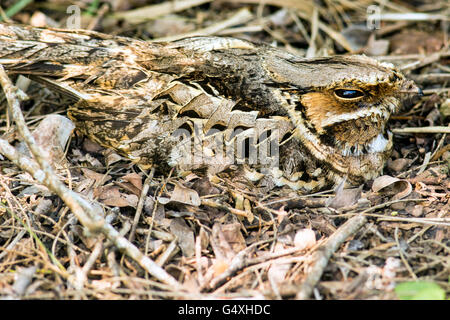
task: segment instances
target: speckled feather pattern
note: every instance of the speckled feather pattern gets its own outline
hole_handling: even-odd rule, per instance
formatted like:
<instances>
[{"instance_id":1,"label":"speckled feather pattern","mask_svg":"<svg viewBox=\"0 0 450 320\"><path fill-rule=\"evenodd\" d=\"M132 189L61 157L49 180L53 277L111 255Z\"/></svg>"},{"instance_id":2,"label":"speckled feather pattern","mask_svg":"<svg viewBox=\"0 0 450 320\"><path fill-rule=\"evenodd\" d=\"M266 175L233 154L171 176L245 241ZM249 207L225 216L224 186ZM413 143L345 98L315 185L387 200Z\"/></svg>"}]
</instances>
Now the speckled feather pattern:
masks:
<instances>
[{"instance_id":1,"label":"speckled feather pattern","mask_svg":"<svg viewBox=\"0 0 450 320\"><path fill-rule=\"evenodd\" d=\"M80 132L102 145L118 151L143 167L156 166L162 171L174 166L180 170L193 170L201 168L204 163L193 161L187 162L176 147L180 139L172 134L182 128L195 139L202 141L196 154L206 158L218 153L209 145L213 138L221 137L224 146L229 146L239 140L249 138L255 132L277 133L276 142L280 145L278 166L260 170L261 165L253 165L248 160L244 170L250 180L258 181L269 175L274 185L285 185L307 192L338 183L345 179L348 183L357 185L380 174L392 148L392 135L387 130L386 124L391 114L397 111L403 98L402 91L414 91L414 85L392 66L364 56L342 56L306 59L292 55L280 49L239 39L215 37L197 37L169 43L155 43L79 30L40 29L0 23L0 62L10 74L24 74L74 99L74 103L69 108L68 113ZM236 159L218 156L207 165L209 174L217 173L236 163ZM361 93L360 97L346 100L335 93L339 90L352 90Z\"/></svg>"}]
</instances>

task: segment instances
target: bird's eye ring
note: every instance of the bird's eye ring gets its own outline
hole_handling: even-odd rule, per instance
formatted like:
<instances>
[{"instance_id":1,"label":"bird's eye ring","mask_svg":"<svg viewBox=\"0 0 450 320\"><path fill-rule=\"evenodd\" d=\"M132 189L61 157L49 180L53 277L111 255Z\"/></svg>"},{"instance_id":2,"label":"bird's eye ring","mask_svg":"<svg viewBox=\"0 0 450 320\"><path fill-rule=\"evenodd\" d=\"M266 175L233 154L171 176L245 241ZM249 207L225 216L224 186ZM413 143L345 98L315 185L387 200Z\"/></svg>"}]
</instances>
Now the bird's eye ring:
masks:
<instances>
[{"instance_id":1,"label":"bird's eye ring","mask_svg":"<svg viewBox=\"0 0 450 320\"><path fill-rule=\"evenodd\" d=\"M335 91L335 95L340 98L344 99L348 99L350 100L352 99L356 99L364 96L364 93L362 91L353 89L338 89L336 90Z\"/></svg>"}]
</instances>

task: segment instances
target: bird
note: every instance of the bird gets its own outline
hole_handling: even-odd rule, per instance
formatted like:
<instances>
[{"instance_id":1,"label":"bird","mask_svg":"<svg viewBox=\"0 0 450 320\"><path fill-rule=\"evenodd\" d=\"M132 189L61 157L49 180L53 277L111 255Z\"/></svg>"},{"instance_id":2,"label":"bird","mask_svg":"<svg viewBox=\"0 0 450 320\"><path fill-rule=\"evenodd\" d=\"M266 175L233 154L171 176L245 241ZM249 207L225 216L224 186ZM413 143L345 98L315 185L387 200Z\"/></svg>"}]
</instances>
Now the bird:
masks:
<instances>
[{"instance_id":1,"label":"bird","mask_svg":"<svg viewBox=\"0 0 450 320\"><path fill-rule=\"evenodd\" d=\"M228 37L193 37L170 42L153 42L89 31L42 28L0 23L0 62L10 75L24 75L72 99L73 103L68 108L68 117L75 122L77 130L102 146L115 150L143 168L156 168L162 172L175 168L179 171L202 170L211 176L237 166L240 174L253 183L269 182L274 186L285 186L306 193L343 183L352 186L360 185L380 175L393 147L392 133L388 129L388 118L400 109L405 98L420 93L420 89L392 65L361 55L303 58L266 44Z\"/></svg>"}]
</instances>

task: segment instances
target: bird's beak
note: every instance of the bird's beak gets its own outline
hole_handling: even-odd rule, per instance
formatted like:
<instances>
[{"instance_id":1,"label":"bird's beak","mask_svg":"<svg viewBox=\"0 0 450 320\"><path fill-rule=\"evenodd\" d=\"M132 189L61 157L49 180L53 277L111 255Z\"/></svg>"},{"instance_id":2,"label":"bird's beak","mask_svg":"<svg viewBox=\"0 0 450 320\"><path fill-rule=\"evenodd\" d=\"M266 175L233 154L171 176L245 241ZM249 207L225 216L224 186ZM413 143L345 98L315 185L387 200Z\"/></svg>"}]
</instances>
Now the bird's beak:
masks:
<instances>
[{"instance_id":1,"label":"bird's beak","mask_svg":"<svg viewBox=\"0 0 450 320\"><path fill-rule=\"evenodd\" d=\"M416 96L414 95L423 96L423 91L411 80L406 80L403 84L400 90L400 93L411 95Z\"/></svg>"}]
</instances>

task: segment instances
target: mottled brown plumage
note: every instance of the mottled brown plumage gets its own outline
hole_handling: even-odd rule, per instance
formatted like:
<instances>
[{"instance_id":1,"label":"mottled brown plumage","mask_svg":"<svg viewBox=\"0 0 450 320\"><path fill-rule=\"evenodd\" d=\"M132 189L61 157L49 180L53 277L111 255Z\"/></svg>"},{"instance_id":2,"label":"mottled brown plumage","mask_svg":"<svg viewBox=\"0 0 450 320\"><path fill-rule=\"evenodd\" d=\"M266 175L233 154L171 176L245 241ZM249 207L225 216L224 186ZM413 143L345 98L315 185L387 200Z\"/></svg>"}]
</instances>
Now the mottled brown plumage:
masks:
<instances>
[{"instance_id":1,"label":"mottled brown plumage","mask_svg":"<svg viewBox=\"0 0 450 320\"><path fill-rule=\"evenodd\" d=\"M246 178L257 181L269 177L275 185L285 185L305 191L316 190L326 185L333 185L345 179L351 184L360 184L379 175L392 149L392 136L385 127L391 114L398 110L405 92L413 93L419 90L393 67L363 56L357 56L304 59L272 47L232 38L198 37L167 43L154 43L84 31L42 29L12 25L0 24L0 61L10 74L28 75L50 87L74 98L75 102L69 109L69 117L75 121L78 130L102 145L115 149L142 166L157 166L162 169L174 166L181 170L191 170L206 167L210 173L218 173L233 164L244 163Z\"/></svg>"}]
</instances>

